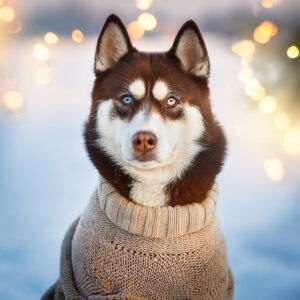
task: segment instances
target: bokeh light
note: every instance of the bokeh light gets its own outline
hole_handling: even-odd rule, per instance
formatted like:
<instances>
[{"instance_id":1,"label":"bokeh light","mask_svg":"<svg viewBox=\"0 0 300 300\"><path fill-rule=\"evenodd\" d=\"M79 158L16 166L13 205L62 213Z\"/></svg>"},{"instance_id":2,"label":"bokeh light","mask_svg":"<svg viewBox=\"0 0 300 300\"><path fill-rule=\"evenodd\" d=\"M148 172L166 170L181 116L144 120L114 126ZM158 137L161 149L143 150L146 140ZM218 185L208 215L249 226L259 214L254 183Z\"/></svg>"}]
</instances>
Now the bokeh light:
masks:
<instances>
[{"instance_id":1,"label":"bokeh light","mask_svg":"<svg viewBox=\"0 0 300 300\"><path fill-rule=\"evenodd\" d=\"M292 122L290 116L286 113L279 113L275 118L275 120L274 120L276 128L282 131L288 129Z\"/></svg>"},{"instance_id":2,"label":"bokeh light","mask_svg":"<svg viewBox=\"0 0 300 300\"><path fill-rule=\"evenodd\" d=\"M299 152L300 152L300 126L295 125L286 130L284 137L283 148L283 150L288 154L295 154Z\"/></svg>"},{"instance_id":3,"label":"bokeh light","mask_svg":"<svg viewBox=\"0 0 300 300\"><path fill-rule=\"evenodd\" d=\"M272 8L273 7L275 3L274 4L274 0L262 0L261 3L263 7L268 8Z\"/></svg>"},{"instance_id":4,"label":"bokeh light","mask_svg":"<svg viewBox=\"0 0 300 300\"><path fill-rule=\"evenodd\" d=\"M144 30L137 21L133 21L128 25L127 29L130 37L134 39L138 39L142 37L144 34Z\"/></svg>"},{"instance_id":5,"label":"bokeh light","mask_svg":"<svg viewBox=\"0 0 300 300\"><path fill-rule=\"evenodd\" d=\"M256 28L253 34L253 39L259 43L263 44L267 43L270 39L272 37L277 34L278 30L277 25L269 21L264 21L258 26Z\"/></svg>"},{"instance_id":6,"label":"bokeh light","mask_svg":"<svg viewBox=\"0 0 300 300\"><path fill-rule=\"evenodd\" d=\"M53 67L49 66L45 64L46 65L39 66L36 71L35 78L37 83L38 82L40 84L45 85L49 84L52 81L53 77Z\"/></svg>"},{"instance_id":7,"label":"bokeh light","mask_svg":"<svg viewBox=\"0 0 300 300\"><path fill-rule=\"evenodd\" d=\"M234 43L231 48L232 52L236 53L237 54L242 57L245 57L253 55L255 51L255 45L253 41L249 40L242 40Z\"/></svg>"},{"instance_id":8,"label":"bokeh light","mask_svg":"<svg viewBox=\"0 0 300 300\"><path fill-rule=\"evenodd\" d=\"M264 169L269 178L274 181L279 181L283 178L284 174L284 169L283 165L279 159L275 158L270 158L266 160L264 164Z\"/></svg>"},{"instance_id":9,"label":"bokeh light","mask_svg":"<svg viewBox=\"0 0 300 300\"><path fill-rule=\"evenodd\" d=\"M292 59L296 58L298 57L300 52L297 46L294 45L292 46L287 49L287 56Z\"/></svg>"},{"instance_id":10,"label":"bokeh light","mask_svg":"<svg viewBox=\"0 0 300 300\"><path fill-rule=\"evenodd\" d=\"M15 16L15 12L13 8L8 6L4 6L0 8L0 19L5 22L12 22L10 21L14 20Z\"/></svg>"},{"instance_id":11,"label":"bokeh light","mask_svg":"<svg viewBox=\"0 0 300 300\"><path fill-rule=\"evenodd\" d=\"M251 97L254 101L258 101L262 99L265 95L266 93L265 88L261 85L259 84L257 87L250 96L251 96Z\"/></svg>"},{"instance_id":12,"label":"bokeh light","mask_svg":"<svg viewBox=\"0 0 300 300\"><path fill-rule=\"evenodd\" d=\"M154 15L153 15L149 13L142 13L138 18L138 22L141 27L145 30L149 31L153 30L156 26L157 25L157 21Z\"/></svg>"},{"instance_id":13,"label":"bokeh light","mask_svg":"<svg viewBox=\"0 0 300 300\"><path fill-rule=\"evenodd\" d=\"M76 29L77 30L73 30L72 34L72 38L75 42L80 43L83 41L84 37L83 33L80 30Z\"/></svg>"},{"instance_id":14,"label":"bokeh light","mask_svg":"<svg viewBox=\"0 0 300 300\"><path fill-rule=\"evenodd\" d=\"M17 21L15 23L14 21L11 25L10 30L9 28L9 33L13 34L17 34L21 31L22 27L21 23Z\"/></svg>"},{"instance_id":15,"label":"bokeh light","mask_svg":"<svg viewBox=\"0 0 300 300\"><path fill-rule=\"evenodd\" d=\"M56 34L52 32L47 32L44 37L45 41L49 44L56 44L58 42L58 38Z\"/></svg>"},{"instance_id":16,"label":"bokeh light","mask_svg":"<svg viewBox=\"0 0 300 300\"><path fill-rule=\"evenodd\" d=\"M149 8L151 5L153 1L154 0L136 0L136 5L139 9L144 10L150 9Z\"/></svg>"},{"instance_id":17,"label":"bokeh light","mask_svg":"<svg viewBox=\"0 0 300 300\"><path fill-rule=\"evenodd\" d=\"M242 68L239 74L239 80L242 82L246 82L251 80L253 76L253 71L250 67L246 66L247 67Z\"/></svg>"},{"instance_id":18,"label":"bokeh light","mask_svg":"<svg viewBox=\"0 0 300 300\"><path fill-rule=\"evenodd\" d=\"M262 99L265 95L265 90L263 86L261 85L257 79L254 78L246 82L245 87L245 93L253 99L253 100L258 101Z\"/></svg>"},{"instance_id":19,"label":"bokeh light","mask_svg":"<svg viewBox=\"0 0 300 300\"><path fill-rule=\"evenodd\" d=\"M40 44L36 44L33 49L33 54L36 59L43 62L44 61L48 60L50 56L50 51L47 46L44 45L39 43Z\"/></svg>"},{"instance_id":20,"label":"bokeh light","mask_svg":"<svg viewBox=\"0 0 300 300\"><path fill-rule=\"evenodd\" d=\"M264 113L269 114L275 111L277 106L276 100L272 97L271 96L267 96L261 100L259 104L260 110Z\"/></svg>"},{"instance_id":21,"label":"bokeh light","mask_svg":"<svg viewBox=\"0 0 300 300\"><path fill-rule=\"evenodd\" d=\"M11 91L6 92L4 96L4 103L8 108L12 110L16 110L22 107L24 100L23 102L23 97L21 93L17 91L13 90L9 90Z\"/></svg>"}]
</instances>

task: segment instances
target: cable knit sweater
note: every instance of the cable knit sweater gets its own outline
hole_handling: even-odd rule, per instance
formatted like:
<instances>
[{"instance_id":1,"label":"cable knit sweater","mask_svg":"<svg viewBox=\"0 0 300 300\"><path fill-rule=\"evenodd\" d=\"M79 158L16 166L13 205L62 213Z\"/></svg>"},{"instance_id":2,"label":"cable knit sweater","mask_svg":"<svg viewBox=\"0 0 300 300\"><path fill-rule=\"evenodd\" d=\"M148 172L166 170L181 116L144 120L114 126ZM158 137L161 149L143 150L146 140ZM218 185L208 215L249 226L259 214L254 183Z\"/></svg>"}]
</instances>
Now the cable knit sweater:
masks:
<instances>
[{"instance_id":1,"label":"cable knit sweater","mask_svg":"<svg viewBox=\"0 0 300 300\"><path fill-rule=\"evenodd\" d=\"M215 210L218 193L216 183L212 188L204 202L191 204L183 206L149 207L136 204L124 198L106 181L101 179L98 187L81 217L73 223L66 235L62 247L60 273L60 279L43 295L42 300L53 299L57 300L68 299L78 300L123 299L165 299L230 300L233 296L233 278L227 262L226 248L224 238L220 230Z\"/></svg>"}]
</instances>

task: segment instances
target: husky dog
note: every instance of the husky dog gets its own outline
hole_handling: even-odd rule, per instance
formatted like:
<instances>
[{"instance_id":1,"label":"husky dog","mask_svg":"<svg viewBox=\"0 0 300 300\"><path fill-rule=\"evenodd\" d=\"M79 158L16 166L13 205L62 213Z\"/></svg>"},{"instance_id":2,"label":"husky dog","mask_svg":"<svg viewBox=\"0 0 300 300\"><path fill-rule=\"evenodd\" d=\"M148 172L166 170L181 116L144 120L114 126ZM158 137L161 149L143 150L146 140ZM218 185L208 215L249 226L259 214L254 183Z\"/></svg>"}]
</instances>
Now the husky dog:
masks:
<instances>
[{"instance_id":1,"label":"husky dog","mask_svg":"<svg viewBox=\"0 0 300 300\"><path fill-rule=\"evenodd\" d=\"M215 216L216 190L215 179L222 166L226 148L226 141L222 130L211 110L209 86L210 65L206 46L197 25L191 20L185 23L179 31L170 50L163 53L150 53L140 52L133 47L124 25L117 16L111 15L104 24L97 43L94 68L96 78L93 86L91 111L85 126L84 136L87 151L91 160L101 175L101 183L84 213L71 227L63 243L60 280L44 295L44 299L232 299L233 280L226 256L226 246Z\"/></svg>"}]
</instances>

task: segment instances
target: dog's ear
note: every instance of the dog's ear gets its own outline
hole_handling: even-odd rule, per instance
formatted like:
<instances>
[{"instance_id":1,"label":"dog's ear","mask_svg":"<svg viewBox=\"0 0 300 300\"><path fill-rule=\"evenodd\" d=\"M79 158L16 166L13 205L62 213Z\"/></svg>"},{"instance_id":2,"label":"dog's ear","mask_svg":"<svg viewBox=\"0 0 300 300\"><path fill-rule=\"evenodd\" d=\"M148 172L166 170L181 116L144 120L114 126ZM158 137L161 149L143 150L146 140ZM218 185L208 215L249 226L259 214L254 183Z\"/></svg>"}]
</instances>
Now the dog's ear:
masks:
<instances>
[{"instance_id":1,"label":"dog's ear","mask_svg":"<svg viewBox=\"0 0 300 300\"><path fill-rule=\"evenodd\" d=\"M118 16L111 14L107 19L100 33L97 43L95 58L94 69L95 73L102 72L113 67L125 54L134 49L132 45L126 29L124 25Z\"/></svg>"},{"instance_id":2,"label":"dog's ear","mask_svg":"<svg viewBox=\"0 0 300 300\"><path fill-rule=\"evenodd\" d=\"M180 61L182 66L185 71L197 76L209 76L210 68L209 60L207 50L202 36L197 25L193 20L189 20L182 26L177 35L171 49L169 50L168 55L172 56L176 56Z\"/></svg>"}]
</instances>

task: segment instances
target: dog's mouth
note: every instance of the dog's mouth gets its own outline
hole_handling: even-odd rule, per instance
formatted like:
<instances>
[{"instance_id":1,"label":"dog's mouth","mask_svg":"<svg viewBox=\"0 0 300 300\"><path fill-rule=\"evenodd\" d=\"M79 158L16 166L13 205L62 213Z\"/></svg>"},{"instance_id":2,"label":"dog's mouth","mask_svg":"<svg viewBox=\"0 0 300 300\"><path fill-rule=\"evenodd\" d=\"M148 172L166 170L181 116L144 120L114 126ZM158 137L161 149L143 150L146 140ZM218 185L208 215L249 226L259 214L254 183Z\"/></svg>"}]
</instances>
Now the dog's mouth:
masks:
<instances>
[{"instance_id":1,"label":"dog's mouth","mask_svg":"<svg viewBox=\"0 0 300 300\"><path fill-rule=\"evenodd\" d=\"M154 159L148 159L145 158L141 159L133 159L125 162L130 166L133 167L140 169L152 169L160 166L160 162Z\"/></svg>"},{"instance_id":2,"label":"dog's mouth","mask_svg":"<svg viewBox=\"0 0 300 300\"><path fill-rule=\"evenodd\" d=\"M170 155L165 159L161 160L158 159L157 155L153 155L149 156L141 157L133 155L133 158L128 160L129 159L124 159L124 162L129 166L127 167L132 167L136 169L148 170L153 169L161 168L166 166L173 162L175 158L176 154L176 149L174 148Z\"/></svg>"}]
</instances>

